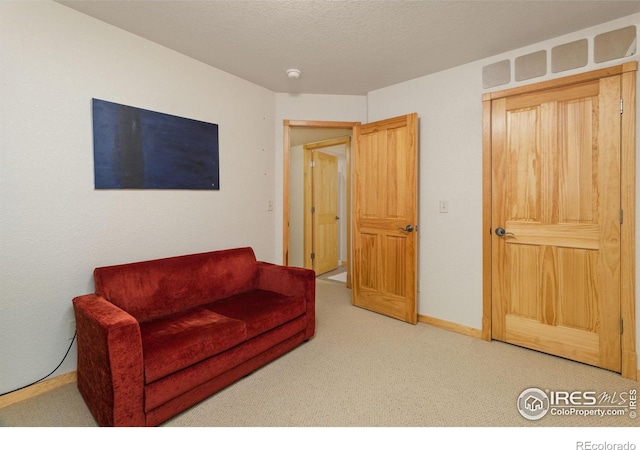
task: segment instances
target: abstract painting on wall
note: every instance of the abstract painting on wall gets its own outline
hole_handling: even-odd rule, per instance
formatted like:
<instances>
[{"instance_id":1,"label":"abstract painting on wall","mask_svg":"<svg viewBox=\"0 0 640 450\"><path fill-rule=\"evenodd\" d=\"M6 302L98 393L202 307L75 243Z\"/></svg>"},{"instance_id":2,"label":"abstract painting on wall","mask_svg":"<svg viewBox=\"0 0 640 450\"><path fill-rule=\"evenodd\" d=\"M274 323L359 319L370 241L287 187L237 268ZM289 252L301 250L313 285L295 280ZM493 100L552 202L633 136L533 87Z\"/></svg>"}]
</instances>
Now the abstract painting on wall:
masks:
<instances>
[{"instance_id":1,"label":"abstract painting on wall","mask_svg":"<svg viewBox=\"0 0 640 450\"><path fill-rule=\"evenodd\" d=\"M219 158L218 125L214 124L128 106L96 99L92 99L93 123L95 189L170 189L219 190Z\"/></svg>"}]
</instances>

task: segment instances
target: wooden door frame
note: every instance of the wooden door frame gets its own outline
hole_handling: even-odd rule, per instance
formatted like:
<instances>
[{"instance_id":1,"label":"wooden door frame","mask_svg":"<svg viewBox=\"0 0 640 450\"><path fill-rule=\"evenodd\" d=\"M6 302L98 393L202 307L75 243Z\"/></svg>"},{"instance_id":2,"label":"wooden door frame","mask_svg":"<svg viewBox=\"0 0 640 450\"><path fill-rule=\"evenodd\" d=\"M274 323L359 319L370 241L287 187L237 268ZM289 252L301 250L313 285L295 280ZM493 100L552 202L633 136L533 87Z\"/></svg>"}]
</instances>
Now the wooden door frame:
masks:
<instances>
[{"instance_id":1,"label":"wooden door frame","mask_svg":"<svg viewBox=\"0 0 640 450\"><path fill-rule=\"evenodd\" d=\"M351 147L347 149L346 165L347 171L347 282L346 284L347 288L351 288L351 220L352 216L351 205L352 198L351 185L352 168L351 163L351 155L354 147L357 143L353 137L360 122L309 121L305 120L283 120L283 128L283 229L283 265L289 265L290 212L290 137L292 128L335 128L349 130L351 131Z\"/></svg>"},{"instance_id":2,"label":"wooden door frame","mask_svg":"<svg viewBox=\"0 0 640 450\"><path fill-rule=\"evenodd\" d=\"M633 380L640 380L640 372L637 365L635 312L635 203L636 101L636 73L638 63L634 61L611 67L566 77L485 94L483 96L483 217L482 221L483 251L483 301L482 338L488 341L492 339L491 315L492 303L491 280L492 261L491 257L492 227L491 178L492 174L491 159L492 130L491 125L491 103L494 99L566 86L621 74L621 96L624 107L621 125L621 207L624 217L621 226L621 317L624 325L621 337L622 377Z\"/></svg>"}]
</instances>

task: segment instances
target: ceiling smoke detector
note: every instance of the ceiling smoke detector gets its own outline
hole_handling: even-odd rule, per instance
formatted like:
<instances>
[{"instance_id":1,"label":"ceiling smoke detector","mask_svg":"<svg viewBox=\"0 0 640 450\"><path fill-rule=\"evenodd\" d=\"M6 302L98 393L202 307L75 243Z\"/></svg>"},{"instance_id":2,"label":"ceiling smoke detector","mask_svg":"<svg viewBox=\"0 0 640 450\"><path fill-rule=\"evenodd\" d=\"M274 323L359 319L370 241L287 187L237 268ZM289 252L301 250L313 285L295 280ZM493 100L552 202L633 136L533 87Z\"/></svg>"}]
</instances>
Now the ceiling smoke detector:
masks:
<instances>
[{"instance_id":1,"label":"ceiling smoke detector","mask_svg":"<svg viewBox=\"0 0 640 450\"><path fill-rule=\"evenodd\" d=\"M301 71L297 69L288 69L286 72L288 77L291 79L297 79L300 77L301 73Z\"/></svg>"}]
</instances>

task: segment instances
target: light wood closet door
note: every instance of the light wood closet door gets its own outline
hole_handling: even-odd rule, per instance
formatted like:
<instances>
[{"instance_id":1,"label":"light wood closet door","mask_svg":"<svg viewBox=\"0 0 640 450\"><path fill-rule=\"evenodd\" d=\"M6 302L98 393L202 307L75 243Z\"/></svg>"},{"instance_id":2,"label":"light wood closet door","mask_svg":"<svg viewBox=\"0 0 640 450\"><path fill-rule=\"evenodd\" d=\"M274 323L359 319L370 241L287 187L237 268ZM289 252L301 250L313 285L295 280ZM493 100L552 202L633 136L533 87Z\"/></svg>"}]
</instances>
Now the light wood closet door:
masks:
<instances>
[{"instance_id":1,"label":"light wood closet door","mask_svg":"<svg viewBox=\"0 0 640 450\"><path fill-rule=\"evenodd\" d=\"M338 170L338 160L336 156L314 150L314 171L313 194L315 211L313 215L314 225L313 230L314 252L315 256L314 267L317 275L323 274L337 268L339 263L339 245Z\"/></svg>"},{"instance_id":2,"label":"light wood closet door","mask_svg":"<svg viewBox=\"0 0 640 450\"><path fill-rule=\"evenodd\" d=\"M492 103L492 337L496 339L620 372L621 368L620 323L620 76L613 76L566 87L496 99Z\"/></svg>"}]
</instances>

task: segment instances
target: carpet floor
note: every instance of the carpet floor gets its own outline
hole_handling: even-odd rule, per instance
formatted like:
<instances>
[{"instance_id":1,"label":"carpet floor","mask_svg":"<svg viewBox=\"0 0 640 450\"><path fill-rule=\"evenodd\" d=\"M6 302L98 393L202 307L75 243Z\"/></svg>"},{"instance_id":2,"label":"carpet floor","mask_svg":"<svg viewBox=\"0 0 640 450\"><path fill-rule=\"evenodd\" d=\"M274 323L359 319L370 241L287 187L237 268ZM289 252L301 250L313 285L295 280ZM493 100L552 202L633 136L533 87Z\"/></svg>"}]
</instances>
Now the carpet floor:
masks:
<instances>
[{"instance_id":1,"label":"carpet floor","mask_svg":"<svg viewBox=\"0 0 640 450\"><path fill-rule=\"evenodd\" d=\"M624 415L560 415L549 413L539 420L527 420L517 409L518 398L524 390L534 387L547 392L595 392L602 410L629 401L628 395L640 385L612 372L499 342L487 342L423 324L410 325L351 305L350 292L342 283L317 280L317 335L308 342L164 423L163 427L634 427L640 426L640 419L634 419L628 406ZM0 427L92 427L96 424L77 391L74 383L0 410Z\"/></svg>"}]
</instances>

